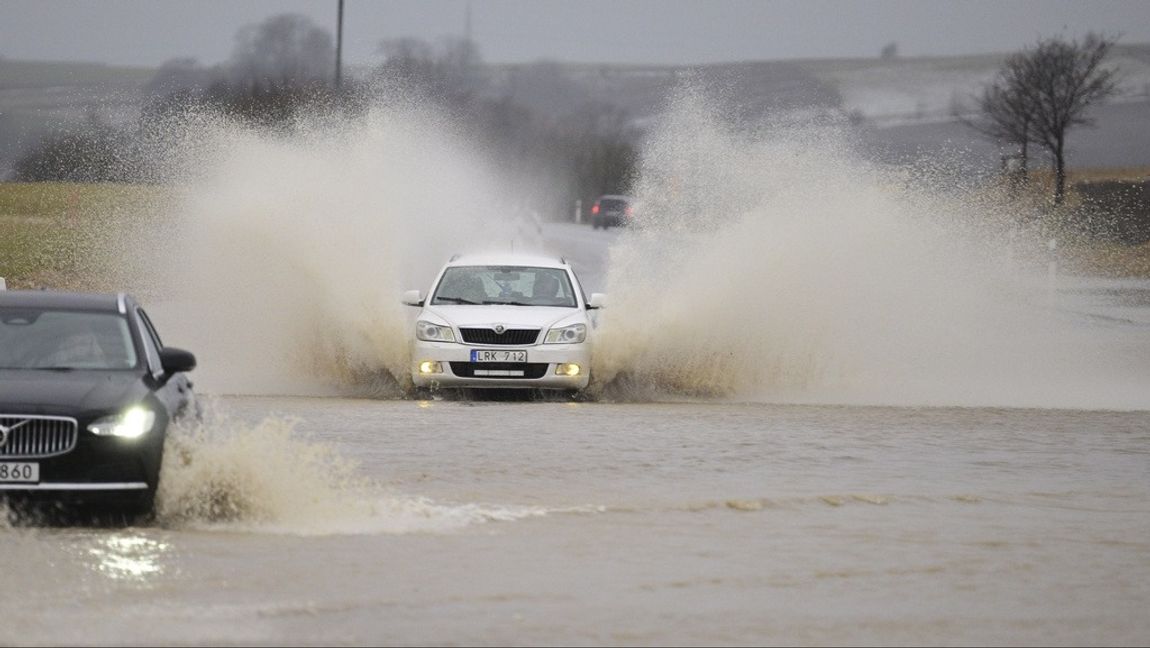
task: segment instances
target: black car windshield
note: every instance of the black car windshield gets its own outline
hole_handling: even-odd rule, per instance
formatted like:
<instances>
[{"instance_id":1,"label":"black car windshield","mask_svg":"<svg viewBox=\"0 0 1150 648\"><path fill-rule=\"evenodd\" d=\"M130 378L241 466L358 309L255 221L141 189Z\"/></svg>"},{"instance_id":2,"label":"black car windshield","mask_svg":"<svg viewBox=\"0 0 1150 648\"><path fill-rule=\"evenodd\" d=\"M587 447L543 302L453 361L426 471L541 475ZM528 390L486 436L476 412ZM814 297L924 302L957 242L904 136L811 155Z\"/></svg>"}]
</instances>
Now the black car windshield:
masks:
<instances>
[{"instance_id":1,"label":"black car windshield","mask_svg":"<svg viewBox=\"0 0 1150 648\"><path fill-rule=\"evenodd\" d=\"M496 304L520 306L544 306L574 308L578 305L566 270L559 268L529 267L523 266L456 266L446 269L430 304L437 305L487 305Z\"/></svg>"},{"instance_id":2,"label":"black car windshield","mask_svg":"<svg viewBox=\"0 0 1150 648\"><path fill-rule=\"evenodd\" d=\"M137 366L137 356L127 321L124 317L110 313L58 310L42 310L23 308L0 308L0 369L50 369L54 370L85 369L105 370L114 369L130 369Z\"/></svg>"}]
</instances>

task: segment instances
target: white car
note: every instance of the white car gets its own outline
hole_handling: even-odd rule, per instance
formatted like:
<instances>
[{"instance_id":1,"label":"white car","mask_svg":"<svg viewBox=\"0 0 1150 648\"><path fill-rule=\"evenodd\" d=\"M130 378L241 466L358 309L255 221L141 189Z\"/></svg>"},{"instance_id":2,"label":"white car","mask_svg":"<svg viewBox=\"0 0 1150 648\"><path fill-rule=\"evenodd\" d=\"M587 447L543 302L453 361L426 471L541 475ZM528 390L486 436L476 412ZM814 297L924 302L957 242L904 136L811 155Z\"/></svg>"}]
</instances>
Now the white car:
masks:
<instances>
[{"instance_id":1,"label":"white car","mask_svg":"<svg viewBox=\"0 0 1150 648\"><path fill-rule=\"evenodd\" d=\"M477 388L530 388L580 391L589 383L591 354L589 336L595 324L595 310L601 307L606 298L597 292L588 300L570 265L562 259L516 255L455 257L442 268L426 298L418 289L406 292L403 303L421 308L414 327L411 351L411 377L416 388L464 387Z\"/></svg>"}]
</instances>

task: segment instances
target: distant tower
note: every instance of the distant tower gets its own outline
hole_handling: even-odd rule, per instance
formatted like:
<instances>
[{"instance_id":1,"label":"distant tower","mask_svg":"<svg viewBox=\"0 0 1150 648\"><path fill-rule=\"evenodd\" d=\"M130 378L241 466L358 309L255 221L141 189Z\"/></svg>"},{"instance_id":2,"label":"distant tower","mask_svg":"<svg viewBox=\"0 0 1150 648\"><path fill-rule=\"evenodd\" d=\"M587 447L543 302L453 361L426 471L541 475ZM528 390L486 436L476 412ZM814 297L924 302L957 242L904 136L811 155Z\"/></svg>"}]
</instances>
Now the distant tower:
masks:
<instances>
[{"instance_id":1,"label":"distant tower","mask_svg":"<svg viewBox=\"0 0 1150 648\"><path fill-rule=\"evenodd\" d=\"M344 0L338 0L337 7L337 27L336 50L335 79L335 86L338 91L342 87L342 52L343 30L343 22Z\"/></svg>"},{"instance_id":2,"label":"distant tower","mask_svg":"<svg viewBox=\"0 0 1150 648\"><path fill-rule=\"evenodd\" d=\"M472 8L470 0L465 4L465 15L464 38L467 43L472 43Z\"/></svg>"}]
</instances>

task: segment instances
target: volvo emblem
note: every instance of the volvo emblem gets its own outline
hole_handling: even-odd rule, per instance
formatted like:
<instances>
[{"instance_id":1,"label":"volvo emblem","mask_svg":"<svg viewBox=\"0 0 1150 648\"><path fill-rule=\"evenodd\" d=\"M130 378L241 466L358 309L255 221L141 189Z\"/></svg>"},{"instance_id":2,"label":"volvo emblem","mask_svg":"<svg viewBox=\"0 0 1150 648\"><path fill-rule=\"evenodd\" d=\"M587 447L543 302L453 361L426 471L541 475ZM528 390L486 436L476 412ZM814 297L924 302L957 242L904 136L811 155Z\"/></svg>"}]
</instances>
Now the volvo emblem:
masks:
<instances>
[{"instance_id":1,"label":"volvo emblem","mask_svg":"<svg viewBox=\"0 0 1150 648\"><path fill-rule=\"evenodd\" d=\"M494 330L496 333L501 335L505 332L506 328L503 324L499 324L495 325Z\"/></svg>"},{"instance_id":2,"label":"volvo emblem","mask_svg":"<svg viewBox=\"0 0 1150 648\"><path fill-rule=\"evenodd\" d=\"M0 448L3 448L7 443L9 439L11 431L12 431L28 423L30 421L26 419L9 427L0 424Z\"/></svg>"}]
</instances>

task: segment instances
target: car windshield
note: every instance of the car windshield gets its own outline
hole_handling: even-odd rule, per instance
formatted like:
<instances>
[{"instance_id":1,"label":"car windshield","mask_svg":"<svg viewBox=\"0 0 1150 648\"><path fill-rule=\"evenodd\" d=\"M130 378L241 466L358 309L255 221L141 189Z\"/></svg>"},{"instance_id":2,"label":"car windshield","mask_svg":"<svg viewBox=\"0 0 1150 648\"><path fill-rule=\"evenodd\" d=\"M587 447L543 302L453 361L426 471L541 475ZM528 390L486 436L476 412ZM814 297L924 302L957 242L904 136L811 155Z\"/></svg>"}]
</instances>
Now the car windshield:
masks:
<instances>
[{"instance_id":1,"label":"car windshield","mask_svg":"<svg viewBox=\"0 0 1150 648\"><path fill-rule=\"evenodd\" d=\"M116 314L65 310L42 310L23 308L0 308L0 369L48 369L57 370L80 369L131 369L137 366L137 355L126 319Z\"/></svg>"},{"instance_id":2,"label":"car windshield","mask_svg":"<svg viewBox=\"0 0 1150 648\"><path fill-rule=\"evenodd\" d=\"M620 199L614 199L604 198L600 200L600 206L602 210L621 211L625 209L628 205L627 201Z\"/></svg>"},{"instance_id":3,"label":"car windshield","mask_svg":"<svg viewBox=\"0 0 1150 648\"><path fill-rule=\"evenodd\" d=\"M573 308L578 305L566 270L559 268L512 266L457 266L446 269L431 304L436 305L462 304L467 305L490 305L541 306Z\"/></svg>"}]
</instances>

